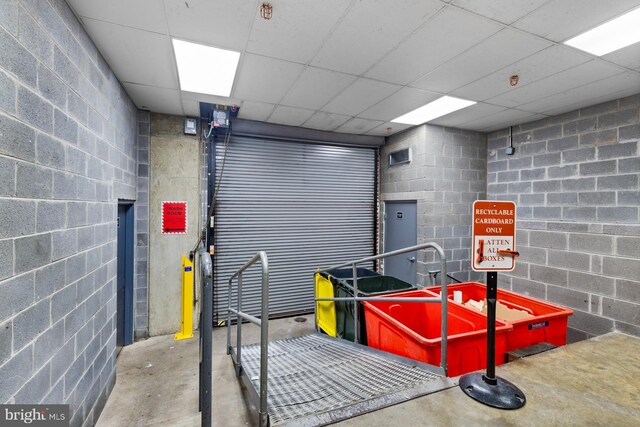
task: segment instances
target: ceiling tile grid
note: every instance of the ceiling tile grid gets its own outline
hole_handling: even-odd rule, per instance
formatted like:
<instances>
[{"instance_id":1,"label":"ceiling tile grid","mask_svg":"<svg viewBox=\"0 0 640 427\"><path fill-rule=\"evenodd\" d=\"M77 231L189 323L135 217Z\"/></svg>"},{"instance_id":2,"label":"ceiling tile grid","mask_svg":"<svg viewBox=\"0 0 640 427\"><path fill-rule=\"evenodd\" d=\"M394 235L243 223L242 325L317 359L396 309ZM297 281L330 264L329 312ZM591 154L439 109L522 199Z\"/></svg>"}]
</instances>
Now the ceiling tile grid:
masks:
<instances>
[{"instance_id":1,"label":"ceiling tile grid","mask_svg":"<svg viewBox=\"0 0 640 427\"><path fill-rule=\"evenodd\" d=\"M426 19L445 6L442 2L434 0L407 0L402 3L402 7L398 7L398 2L393 0L352 1L353 6L347 13L333 33L326 41L312 61L311 65L359 75L365 72L390 50L419 26Z\"/></svg>"},{"instance_id":2,"label":"ceiling tile grid","mask_svg":"<svg viewBox=\"0 0 640 427\"><path fill-rule=\"evenodd\" d=\"M271 20L260 18L260 0L109 0L67 0L84 27L137 106L166 114L197 115L199 101L240 105L240 118L339 132L384 135L411 127L390 121L445 94L479 102L472 106L431 121L438 125L484 131L513 125L623 96L640 92L640 42L599 58L562 44L566 40L640 6L640 0L618 0L612 3L600 0L407 0L400 5L394 0L274 0ZM242 53L230 98L181 91L171 41L173 37ZM508 77L518 74L518 86L510 87Z\"/></svg>"},{"instance_id":3,"label":"ceiling tile grid","mask_svg":"<svg viewBox=\"0 0 640 427\"><path fill-rule=\"evenodd\" d=\"M425 76L410 85L411 86L434 91L449 92L474 81L505 66L551 46L550 42L535 37L509 28L505 28L462 54L449 61Z\"/></svg>"},{"instance_id":4,"label":"ceiling tile grid","mask_svg":"<svg viewBox=\"0 0 640 427\"><path fill-rule=\"evenodd\" d=\"M351 116L331 113L327 113L322 111L317 111L302 125L306 127L319 130L333 131L337 128L351 119Z\"/></svg>"},{"instance_id":5,"label":"ceiling tile grid","mask_svg":"<svg viewBox=\"0 0 640 427\"><path fill-rule=\"evenodd\" d=\"M303 65L268 57L249 54L244 54L238 71L234 88L232 94L236 97L249 100L274 103L279 103L295 81L300 75L304 69Z\"/></svg>"},{"instance_id":6,"label":"ceiling tile grid","mask_svg":"<svg viewBox=\"0 0 640 427\"><path fill-rule=\"evenodd\" d=\"M477 15L455 8L448 7L442 10L426 22L416 31L367 72L367 76L376 79L405 85L414 81L443 63L456 56L504 28L503 26Z\"/></svg>"},{"instance_id":7,"label":"ceiling tile grid","mask_svg":"<svg viewBox=\"0 0 640 427\"><path fill-rule=\"evenodd\" d=\"M365 78L361 78L341 92L322 108L323 111L354 116L373 106L401 88L400 86Z\"/></svg>"},{"instance_id":8,"label":"ceiling tile grid","mask_svg":"<svg viewBox=\"0 0 640 427\"><path fill-rule=\"evenodd\" d=\"M618 66L601 61L595 60L590 61L579 65L571 69L560 72L525 86L520 87L493 98L488 99L487 102L508 107L518 107L529 102L549 96L595 81L624 72L624 70Z\"/></svg>"},{"instance_id":9,"label":"ceiling tile grid","mask_svg":"<svg viewBox=\"0 0 640 427\"><path fill-rule=\"evenodd\" d=\"M303 72L282 100L283 104L289 106L312 109L319 109L339 94L356 80L356 76L308 66Z\"/></svg>"},{"instance_id":10,"label":"ceiling tile grid","mask_svg":"<svg viewBox=\"0 0 640 427\"><path fill-rule=\"evenodd\" d=\"M514 89L509 83L509 77L516 74L519 79L517 86L519 88L540 80L552 75L592 60L591 56L579 52L571 48L559 45L554 45L536 53L475 81L451 92L455 96L478 101L483 101Z\"/></svg>"}]
</instances>

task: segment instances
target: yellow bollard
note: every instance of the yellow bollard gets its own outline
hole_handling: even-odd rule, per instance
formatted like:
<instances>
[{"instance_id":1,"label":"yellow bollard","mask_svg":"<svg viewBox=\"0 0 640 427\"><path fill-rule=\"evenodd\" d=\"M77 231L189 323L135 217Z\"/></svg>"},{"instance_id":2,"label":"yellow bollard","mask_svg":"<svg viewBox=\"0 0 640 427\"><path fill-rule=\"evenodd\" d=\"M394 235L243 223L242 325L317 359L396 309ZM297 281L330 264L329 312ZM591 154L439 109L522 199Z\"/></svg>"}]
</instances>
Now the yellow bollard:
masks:
<instances>
[{"instance_id":1,"label":"yellow bollard","mask_svg":"<svg viewBox=\"0 0 640 427\"><path fill-rule=\"evenodd\" d=\"M193 310L192 306L193 302L193 264L187 257L183 256L182 259L182 315L181 330L173 336L175 340L185 340L193 337Z\"/></svg>"}]
</instances>

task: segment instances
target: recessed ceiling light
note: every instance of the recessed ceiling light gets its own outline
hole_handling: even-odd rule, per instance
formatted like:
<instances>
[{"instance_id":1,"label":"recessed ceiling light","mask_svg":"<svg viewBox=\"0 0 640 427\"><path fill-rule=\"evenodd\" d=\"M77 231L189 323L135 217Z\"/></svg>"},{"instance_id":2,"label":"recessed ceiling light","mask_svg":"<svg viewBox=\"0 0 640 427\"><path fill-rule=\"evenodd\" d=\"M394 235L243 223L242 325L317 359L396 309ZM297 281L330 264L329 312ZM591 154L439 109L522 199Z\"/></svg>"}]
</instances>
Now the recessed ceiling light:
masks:
<instances>
[{"instance_id":1,"label":"recessed ceiling light","mask_svg":"<svg viewBox=\"0 0 640 427\"><path fill-rule=\"evenodd\" d=\"M178 70L181 90L206 94L229 97L231 92L240 56L239 52L221 49L180 40L172 39Z\"/></svg>"},{"instance_id":2,"label":"recessed ceiling light","mask_svg":"<svg viewBox=\"0 0 640 427\"><path fill-rule=\"evenodd\" d=\"M418 125L432 120L450 113L467 107L476 103L476 102L448 96L444 96L436 100L390 121L394 122L413 125Z\"/></svg>"},{"instance_id":3,"label":"recessed ceiling light","mask_svg":"<svg viewBox=\"0 0 640 427\"><path fill-rule=\"evenodd\" d=\"M564 43L595 55L600 56L633 44L640 41L640 8L634 10L573 38L568 40Z\"/></svg>"}]
</instances>

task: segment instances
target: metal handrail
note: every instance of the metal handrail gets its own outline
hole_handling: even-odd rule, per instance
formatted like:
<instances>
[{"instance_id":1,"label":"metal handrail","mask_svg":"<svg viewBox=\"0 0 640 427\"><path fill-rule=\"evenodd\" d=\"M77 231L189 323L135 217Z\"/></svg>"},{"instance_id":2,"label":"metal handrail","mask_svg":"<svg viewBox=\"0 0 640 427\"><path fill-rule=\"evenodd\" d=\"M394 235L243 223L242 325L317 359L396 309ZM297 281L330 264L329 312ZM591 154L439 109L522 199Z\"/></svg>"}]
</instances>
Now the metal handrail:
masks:
<instances>
[{"instance_id":1,"label":"metal handrail","mask_svg":"<svg viewBox=\"0 0 640 427\"><path fill-rule=\"evenodd\" d=\"M260 371L259 410L259 420L260 426L266 427L268 423L267 400L268 332L268 307L269 297L268 293L269 279L269 270L267 253L261 250L231 276L228 283L228 308L227 331L227 353L233 356L231 344L231 314L236 314L237 327L236 332L237 338L235 359L236 365L236 376L242 375L241 347L242 327L242 318L261 327L260 354ZM261 316L258 318L247 313L242 312L242 273L259 259L262 267L261 302ZM237 309L232 309L231 304L232 284L236 276L238 280Z\"/></svg>"},{"instance_id":2,"label":"metal handrail","mask_svg":"<svg viewBox=\"0 0 640 427\"><path fill-rule=\"evenodd\" d=\"M431 270L429 271L428 272L429 276L431 285L435 286L436 284L438 274L440 274L440 270ZM453 281L457 283L463 283L463 282L450 274L447 273L447 277Z\"/></svg>"},{"instance_id":3,"label":"metal handrail","mask_svg":"<svg viewBox=\"0 0 640 427\"><path fill-rule=\"evenodd\" d=\"M212 421L212 323L213 300L212 298L213 278L213 266L211 256L201 244L198 254L200 261L202 294L202 308L200 322L200 351L200 393L199 400L201 415L201 425L204 427L211 427Z\"/></svg>"},{"instance_id":4,"label":"metal handrail","mask_svg":"<svg viewBox=\"0 0 640 427\"><path fill-rule=\"evenodd\" d=\"M344 267L351 266L353 273L353 297L323 298L315 298L315 302L322 301L353 301L354 305L354 334L355 342L359 343L359 315L358 302L363 301L409 302L422 302L426 303L441 302L441 361L440 365L446 377L448 373L447 359L448 323L448 305L446 273L446 259L444 251L440 245L430 242L393 251L348 262L331 267L317 270L317 273L325 273L332 270ZM444 278L441 285L441 293L439 298L422 298L414 297L408 298L386 297L358 297L358 290L357 265L364 263L416 251L423 250L429 248L434 249L438 254L440 261L440 268Z\"/></svg>"}]
</instances>

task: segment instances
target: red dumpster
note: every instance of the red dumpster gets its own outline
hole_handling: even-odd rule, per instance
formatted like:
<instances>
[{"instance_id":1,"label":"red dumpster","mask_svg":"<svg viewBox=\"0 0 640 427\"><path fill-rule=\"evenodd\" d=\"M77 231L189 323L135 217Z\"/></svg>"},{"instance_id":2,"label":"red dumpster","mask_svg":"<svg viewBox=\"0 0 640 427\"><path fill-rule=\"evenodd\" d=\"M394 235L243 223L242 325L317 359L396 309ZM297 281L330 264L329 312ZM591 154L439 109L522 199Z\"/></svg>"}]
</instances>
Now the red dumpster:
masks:
<instances>
[{"instance_id":1,"label":"red dumpster","mask_svg":"<svg viewBox=\"0 0 640 427\"><path fill-rule=\"evenodd\" d=\"M384 351L439 366L441 355L441 304L436 303L364 301L368 345ZM487 339L486 328L486 317L479 313L457 304L449 304L448 323L448 347L447 354L448 376L456 376L469 372L486 368ZM510 325L496 321L496 365L504 363L504 355L506 348L506 333L511 329ZM437 295L423 290L384 295L387 297L433 297Z\"/></svg>"},{"instance_id":2,"label":"red dumpster","mask_svg":"<svg viewBox=\"0 0 640 427\"><path fill-rule=\"evenodd\" d=\"M505 290L497 289L497 296L498 302L511 309L521 310L528 313L530 317L518 320L500 319L499 312L497 318L513 326L513 330L506 335L507 343L507 352L528 347L535 344L545 342L560 346L566 344L567 319L574 312L569 309ZM452 301L454 291L461 291L463 305L470 300L483 301L486 297L486 285L476 282L447 285L447 292ZM426 289L436 294L440 294L440 286Z\"/></svg>"}]
</instances>

